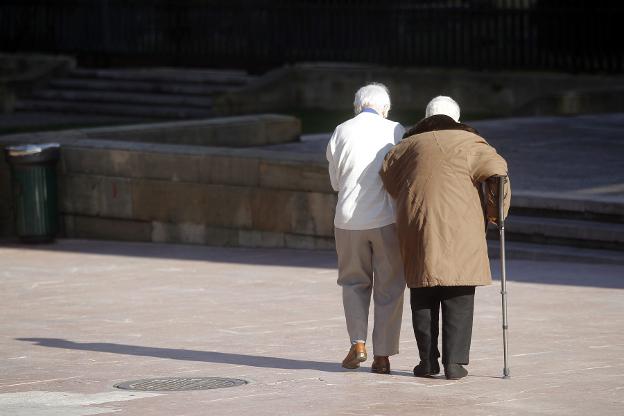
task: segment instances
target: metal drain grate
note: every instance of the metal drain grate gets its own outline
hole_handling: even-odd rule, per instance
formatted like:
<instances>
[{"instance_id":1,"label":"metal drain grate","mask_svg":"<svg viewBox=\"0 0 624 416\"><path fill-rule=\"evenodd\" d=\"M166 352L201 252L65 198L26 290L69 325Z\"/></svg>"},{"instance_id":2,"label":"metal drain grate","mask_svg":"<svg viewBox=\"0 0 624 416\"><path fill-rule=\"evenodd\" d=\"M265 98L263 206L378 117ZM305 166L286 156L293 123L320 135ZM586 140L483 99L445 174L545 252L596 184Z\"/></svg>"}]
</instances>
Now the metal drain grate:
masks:
<instances>
[{"instance_id":1,"label":"metal drain grate","mask_svg":"<svg viewBox=\"0 0 624 416\"><path fill-rule=\"evenodd\" d=\"M113 387L126 390L151 391L178 391L201 390L215 389L232 387L244 385L248 383L246 380L230 378L210 377L182 378L178 377L168 377L166 378L143 379L119 383Z\"/></svg>"}]
</instances>

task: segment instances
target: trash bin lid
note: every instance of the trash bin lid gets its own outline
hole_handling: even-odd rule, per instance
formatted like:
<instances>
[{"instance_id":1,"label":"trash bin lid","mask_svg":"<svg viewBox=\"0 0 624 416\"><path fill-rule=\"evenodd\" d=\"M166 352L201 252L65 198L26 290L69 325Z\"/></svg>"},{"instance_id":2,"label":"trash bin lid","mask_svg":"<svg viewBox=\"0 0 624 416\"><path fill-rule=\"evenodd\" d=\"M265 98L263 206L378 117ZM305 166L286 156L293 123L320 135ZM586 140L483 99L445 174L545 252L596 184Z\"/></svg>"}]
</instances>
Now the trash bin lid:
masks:
<instances>
[{"instance_id":1,"label":"trash bin lid","mask_svg":"<svg viewBox=\"0 0 624 416\"><path fill-rule=\"evenodd\" d=\"M9 156L14 157L26 156L38 154L42 152L47 149L60 148L60 145L57 143L47 143L45 144L27 144L23 145L11 146L7 147L6 150Z\"/></svg>"}]
</instances>

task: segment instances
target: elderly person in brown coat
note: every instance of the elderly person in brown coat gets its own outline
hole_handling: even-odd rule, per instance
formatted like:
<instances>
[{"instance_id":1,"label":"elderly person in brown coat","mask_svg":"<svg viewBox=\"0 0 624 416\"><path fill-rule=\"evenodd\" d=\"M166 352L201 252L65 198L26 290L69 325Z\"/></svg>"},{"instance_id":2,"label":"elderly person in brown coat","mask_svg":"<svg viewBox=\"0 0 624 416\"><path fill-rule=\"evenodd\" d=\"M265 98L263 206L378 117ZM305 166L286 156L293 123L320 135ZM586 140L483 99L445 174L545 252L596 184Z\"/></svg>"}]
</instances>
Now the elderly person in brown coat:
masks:
<instances>
[{"instance_id":1,"label":"elderly person in brown coat","mask_svg":"<svg viewBox=\"0 0 624 416\"><path fill-rule=\"evenodd\" d=\"M495 221L497 216L495 192L496 188L488 179L497 175L507 175L507 162L472 128L459 122L459 106L449 97L436 97L427 106L426 117L404 135L403 140L388 152L380 172L385 188L396 201L397 225L406 282L410 290L412 321L421 361L414 369L414 376L427 377L441 372L438 361L439 308L442 307L442 361L447 379L460 379L468 374L463 365L468 364L472 330L475 287L492 283L485 234L486 221ZM510 198L510 188L507 182L505 192L505 216L508 211Z\"/></svg>"}]
</instances>

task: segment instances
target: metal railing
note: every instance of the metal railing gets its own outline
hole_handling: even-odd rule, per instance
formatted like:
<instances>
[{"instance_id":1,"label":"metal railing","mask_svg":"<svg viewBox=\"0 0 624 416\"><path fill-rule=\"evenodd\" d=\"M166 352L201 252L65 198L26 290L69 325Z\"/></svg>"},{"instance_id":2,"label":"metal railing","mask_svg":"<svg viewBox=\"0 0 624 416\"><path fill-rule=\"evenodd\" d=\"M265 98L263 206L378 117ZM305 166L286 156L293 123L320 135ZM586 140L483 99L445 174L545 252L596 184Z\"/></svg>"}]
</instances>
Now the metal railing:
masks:
<instances>
[{"instance_id":1,"label":"metal railing","mask_svg":"<svg viewBox=\"0 0 624 416\"><path fill-rule=\"evenodd\" d=\"M432 0L428 1L316 0L150 0L3 0L0 6L0 51L33 51L74 54L84 61L94 64L137 63L245 68L251 70L260 70L292 62L313 61L363 62L395 66L424 66L480 69L537 70L622 73L624 69L623 32L624 2L593 0Z\"/></svg>"}]
</instances>

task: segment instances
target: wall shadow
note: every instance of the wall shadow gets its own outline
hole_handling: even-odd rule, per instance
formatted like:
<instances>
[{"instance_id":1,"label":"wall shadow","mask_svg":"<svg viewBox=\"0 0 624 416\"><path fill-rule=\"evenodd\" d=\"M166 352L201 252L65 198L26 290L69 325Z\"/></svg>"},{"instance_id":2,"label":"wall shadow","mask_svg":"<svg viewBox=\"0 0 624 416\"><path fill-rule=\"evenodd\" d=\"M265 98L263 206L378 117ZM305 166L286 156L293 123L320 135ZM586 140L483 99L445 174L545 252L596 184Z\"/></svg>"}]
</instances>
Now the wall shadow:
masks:
<instances>
[{"instance_id":1,"label":"wall shadow","mask_svg":"<svg viewBox=\"0 0 624 416\"><path fill-rule=\"evenodd\" d=\"M225 247L183 244L175 244L102 240L60 239L51 244L25 245L13 240L0 241L0 248L20 249L37 251L56 252L70 252L80 254L123 256L141 258L164 259L259 265L292 267L337 268L337 261L335 251L331 250L316 250L273 248L259 248Z\"/></svg>"},{"instance_id":2,"label":"wall shadow","mask_svg":"<svg viewBox=\"0 0 624 416\"><path fill-rule=\"evenodd\" d=\"M220 247L193 245L87 240L65 240L61 239L53 244L24 246L23 244L0 242L0 248L53 252L70 252L81 254L124 256L139 258L182 260L234 264L301 268L334 269L338 274L336 252L329 250L301 250L295 249ZM513 282L606 288L624 289L624 265L594 264L565 261L523 260L511 257L507 261L507 272L508 280ZM491 268L493 276L496 280L500 276L498 259L491 258Z\"/></svg>"}]
</instances>

